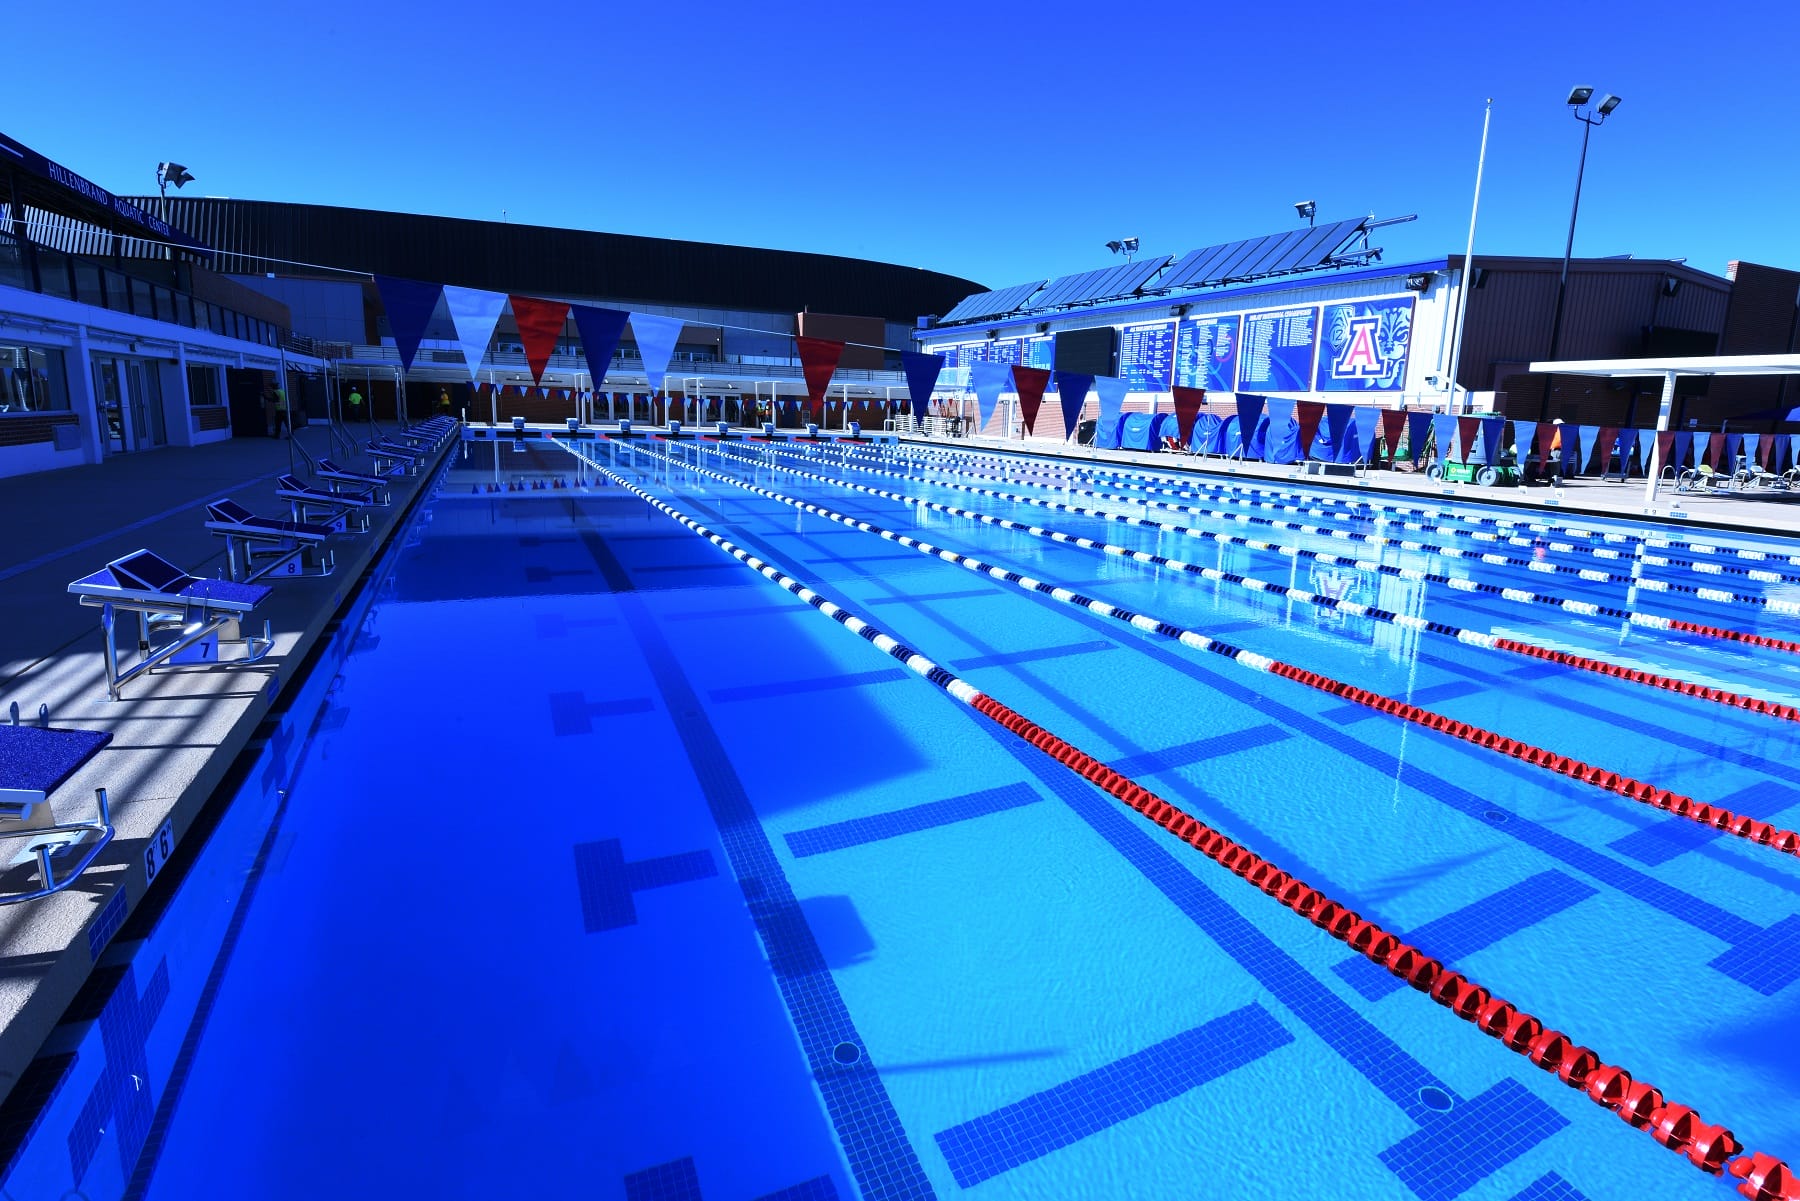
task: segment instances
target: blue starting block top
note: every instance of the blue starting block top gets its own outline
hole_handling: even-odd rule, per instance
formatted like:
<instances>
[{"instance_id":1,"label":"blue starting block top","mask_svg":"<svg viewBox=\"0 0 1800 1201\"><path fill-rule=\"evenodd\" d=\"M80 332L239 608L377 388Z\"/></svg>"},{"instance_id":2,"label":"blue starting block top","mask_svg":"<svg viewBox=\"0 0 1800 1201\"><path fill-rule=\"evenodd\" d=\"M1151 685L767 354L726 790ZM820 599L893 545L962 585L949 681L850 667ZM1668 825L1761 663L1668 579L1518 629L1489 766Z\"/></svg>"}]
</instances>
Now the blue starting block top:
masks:
<instances>
[{"instance_id":1,"label":"blue starting block top","mask_svg":"<svg viewBox=\"0 0 1800 1201\"><path fill-rule=\"evenodd\" d=\"M112 732L54 728L0 723L0 802L8 805L33 804L45 799L113 738Z\"/></svg>"}]
</instances>

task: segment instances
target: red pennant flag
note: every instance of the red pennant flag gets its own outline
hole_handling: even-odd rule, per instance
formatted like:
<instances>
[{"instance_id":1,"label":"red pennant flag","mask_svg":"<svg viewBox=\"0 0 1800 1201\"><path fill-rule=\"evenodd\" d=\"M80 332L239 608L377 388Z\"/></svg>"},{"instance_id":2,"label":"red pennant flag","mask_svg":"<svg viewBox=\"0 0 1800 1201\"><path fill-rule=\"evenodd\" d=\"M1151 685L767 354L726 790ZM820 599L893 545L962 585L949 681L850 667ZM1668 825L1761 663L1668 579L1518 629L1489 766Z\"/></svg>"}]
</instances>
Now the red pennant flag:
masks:
<instances>
[{"instance_id":1,"label":"red pennant flag","mask_svg":"<svg viewBox=\"0 0 1800 1201\"><path fill-rule=\"evenodd\" d=\"M1296 403L1297 420L1299 429L1299 447L1302 456L1309 456L1309 448L1325 413L1325 405L1321 402L1301 400Z\"/></svg>"},{"instance_id":2,"label":"red pennant flag","mask_svg":"<svg viewBox=\"0 0 1800 1201\"><path fill-rule=\"evenodd\" d=\"M1471 416L1458 416L1457 421L1459 450L1455 457L1458 461L1468 461L1472 454L1480 429L1480 418Z\"/></svg>"},{"instance_id":3,"label":"red pennant flag","mask_svg":"<svg viewBox=\"0 0 1800 1201\"><path fill-rule=\"evenodd\" d=\"M819 420L824 398L846 345L840 341L797 336L796 340L814 420Z\"/></svg>"},{"instance_id":4,"label":"red pennant flag","mask_svg":"<svg viewBox=\"0 0 1800 1201\"><path fill-rule=\"evenodd\" d=\"M1619 427L1602 426L1599 432L1596 446L1588 452L1597 462L1599 471L1604 472L1609 468L1611 458L1614 452L1614 445L1620 433Z\"/></svg>"},{"instance_id":5,"label":"red pennant flag","mask_svg":"<svg viewBox=\"0 0 1800 1201\"><path fill-rule=\"evenodd\" d=\"M1175 410L1178 422L1178 441L1183 448L1187 447L1191 438L1197 415L1205 400L1206 389L1176 385L1172 389Z\"/></svg>"},{"instance_id":6,"label":"red pennant flag","mask_svg":"<svg viewBox=\"0 0 1800 1201\"><path fill-rule=\"evenodd\" d=\"M1401 436L1404 430L1407 414L1405 409L1383 409L1380 414L1382 435L1385 443L1387 456L1391 459L1397 456Z\"/></svg>"},{"instance_id":7,"label":"red pennant flag","mask_svg":"<svg viewBox=\"0 0 1800 1201\"><path fill-rule=\"evenodd\" d=\"M1552 470L1555 451L1553 444L1562 427L1552 422L1543 422L1537 427L1536 436L1537 449L1540 465L1547 471Z\"/></svg>"},{"instance_id":8,"label":"red pennant flag","mask_svg":"<svg viewBox=\"0 0 1800 1201\"><path fill-rule=\"evenodd\" d=\"M534 382L541 384L542 375L564 329L569 311L568 303L514 295L510 299L514 316Z\"/></svg>"},{"instance_id":9,"label":"red pennant flag","mask_svg":"<svg viewBox=\"0 0 1800 1201\"><path fill-rule=\"evenodd\" d=\"M1051 378L1051 372L1047 369L1027 367L1015 364L1012 369L1015 388L1019 400L1020 410L1025 430L1029 434L1033 431L1045 391Z\"/></svg>"},{"instance_id":10,"label":"red pennant flag","mask_svg":"<svg viewBox=\"0 0 1800 1201\"><path fill-rule=\"evenodd\" d=\"M1675 432L1661 432L1656 434L1657 455L1659 463L1665 466L1672 465L1679 466L1672 463L1674 441L1676 436Z\"/></svg>"}]
</instances>

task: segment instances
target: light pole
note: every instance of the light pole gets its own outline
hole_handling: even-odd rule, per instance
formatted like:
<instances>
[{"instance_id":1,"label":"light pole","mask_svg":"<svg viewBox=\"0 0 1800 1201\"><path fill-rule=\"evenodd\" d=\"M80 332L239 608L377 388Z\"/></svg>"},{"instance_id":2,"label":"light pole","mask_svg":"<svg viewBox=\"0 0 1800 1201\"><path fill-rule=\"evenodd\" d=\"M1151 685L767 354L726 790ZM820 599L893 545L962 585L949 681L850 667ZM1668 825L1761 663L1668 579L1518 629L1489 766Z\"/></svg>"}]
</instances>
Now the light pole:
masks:
<instances>
[{"instance_id":1,"label":"light pole","mask_svg":"<svg viewBox=\"0 0 1800 1201\"><path fill-rule=\"evenodd\" d=\"M1602 124L1621 102L1621 97L1607 93L1587 112L1582 111L1592 100L1594 88L1585 86L1577 86L1571 90L1567 100L1571 113L1584 127L1575 192L1557 292L1548 361L1556 361L1559 352L1570 262L1585 168L1585 159L1592 128ZM1543 408L1539 420L1547 418L1550 388L1546 380Z\"/></svg>"}]
</instances>

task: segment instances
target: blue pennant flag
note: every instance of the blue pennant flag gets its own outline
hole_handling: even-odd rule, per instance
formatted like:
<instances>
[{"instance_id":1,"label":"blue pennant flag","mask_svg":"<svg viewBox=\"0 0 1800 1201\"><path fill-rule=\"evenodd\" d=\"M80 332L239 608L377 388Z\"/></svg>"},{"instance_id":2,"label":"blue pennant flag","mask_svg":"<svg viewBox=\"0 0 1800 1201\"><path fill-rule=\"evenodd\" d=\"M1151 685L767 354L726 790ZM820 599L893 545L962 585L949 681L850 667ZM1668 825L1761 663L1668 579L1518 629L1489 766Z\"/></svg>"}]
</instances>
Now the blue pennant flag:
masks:
<instances>
[{"instance_id":1,"label":"blue pennant flag","mask_svg":"<svg viewBox=\"0 0 1800 1201\"><path fill-rule=\"evenodd\" d=\"M1517 463L1522 467L1527 461L1534 447L1534 436L1539 422L1514 419L1512 423L1513 427L1513 447Z\"/></svg>"},{"instance_id":2,"label":"blue pennant flag","mask_svg":"<svg viewBox=\"0 0 1800 1201\"><path fill-rule=\"evenodd\" d=\"M997 405L1000 394L1011 383L1011 365L1003 362L978 362L971 365L971 386L977 397L979 413L978 431L985 428Z\"/></svg>"},{"instance_id":3,"label":"blue pennant flag","mask_svg":"<svg viewBox=\"0 0 1800 1201\"><path fill-rule=\"evenodd\" d=\"M1129 389L1129 382L1118 377L1096 376L1092 386L1099 398L1099 409L1094 445L1104 447L1118 447L1118 426L1126 393Z\"/></svg>"},{"instance_id":4,"label":"blue pennant flag","mask_svg":"<svg viewBox=\"0 0 1800 1201\"><path fill-rule=\"evenodd\" d=\"M1414 410L1407 413L1407 430L1410 461L1418 464L1425 454L1428 433L1431 427L1433 415L1429 410Z\"/></svg>"},{"instance_id":5,"label":"blue pennant flag","mask_svg":"<svg viewBox=\"0 0 1800 1201\"><path fill-rule=\"evenodd\" d=\"M1239 422L1238 432L1240 443L1236 450L1240 450L1246 458L1250 456L1250 448L1255 443L1256 433L1266 400L1264 396L1239 392L1237 396L1237 403Z\"/></svg>"},{"instance_id":6,"label":"blue pennant flag","mask_svg":"<svg viewBox=\"0 0 1800 1201\"><path fill-rule=\"evenodd\" d=\"M375 280L404 369L410 370L421 341L443 293L443 285L377 275Z\"/></svg>"},{"instance_id":7,"label":"blue pennant flag","mask_svg":"<svg viewBox=\"0 0 1800 1201\"><path fill-rule=\"evenodd\" d=\"M1079 421L1079 417L1095 379L1094 375L1068 371L1056 371L1055 376L1065 429L1065 440L1075 437Z\"/></svg>"},{"instance_id":8,"label":"blue pennant flag","mask_svg":"<svg viewBox=\"0 0 1800 1201\"><path fill-rule=\"evenodd\" d=\"M471 378L478 379L482 360L507 301L507 294L445 285L443 292Z\"/></svg>"},{"instance_id":9,"label":"blue pennant flag","mask_svg":"<svg viewBox=\"0 0 1800 1201\"><path fill-rule=\"evenodd\" d=\"M901 357L907 380L912 412L915 418L922 420L927 414L931 396L945 363L945 355L913 352L903 352Z\"/></svg>"},{"instance_id":10,"label":"blue pennant flag","mask_svg":"<svg viewBox=\"0 0 1800 1201\"><path fill-rule=\"evenodd\" d=\"M576 304L570 306L582 344L585 358L595 386L602 384L611 365L630 314L624 311Z\"/></svg>"},{"instance_id":11,"label":"blue pennant flag","mask_svg":"<svg viewBox=\"0 0 1800 1201\"><path fill-rule=\"evenodd\" d=\"M631 326L652 392L662 391L670 361L684 323L681 319L637 313L632 313Z\"/></svg>"}]
</instances>

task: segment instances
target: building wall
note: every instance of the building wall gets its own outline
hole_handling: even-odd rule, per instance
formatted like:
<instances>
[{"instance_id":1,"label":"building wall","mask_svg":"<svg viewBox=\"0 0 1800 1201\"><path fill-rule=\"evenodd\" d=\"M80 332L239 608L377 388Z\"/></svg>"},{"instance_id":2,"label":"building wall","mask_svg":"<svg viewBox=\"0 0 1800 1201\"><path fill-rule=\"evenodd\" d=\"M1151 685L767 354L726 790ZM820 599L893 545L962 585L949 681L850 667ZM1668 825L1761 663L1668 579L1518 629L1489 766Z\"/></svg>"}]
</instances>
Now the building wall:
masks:
<instances>
[{"instance_id":1,"label":"building wall","mask_svg":"<svg viewBox=\"0 0 1800 1201\"><path fill-rule=\"evenodd\" d=\"M1731 264L1732 290L1718 352L1725 355L1793 352L1800 315L1800 272L1741 262ZM1724 377L1713 380L1706 407L1722 418L1732 415L1800 405L1800 388L1791 378L1772 377Z\"/></svg>"},{"instance_id":2,"label":"building wall","mask_svg":"<svg viewBox=\"0 0 1800 1201\"><path fill-rule=\"evenodd\" d=\"M196 408L190 401L189 368L279 370L282 352L269 346L15 288L0 286L0 343L60 352L68 408L46 412L0 413L0 477L98 462L108 454L109 426L100 397L104 363L122 366L126 377L136 368L146 401L159 409L168 446L192 446L230 436L216 424L217 409ZM74 446L59 446L70 438L69 427L75 428Z\"/></svg>"}]
</instances>

